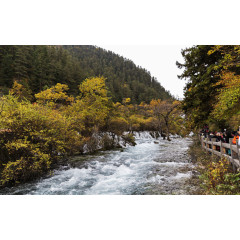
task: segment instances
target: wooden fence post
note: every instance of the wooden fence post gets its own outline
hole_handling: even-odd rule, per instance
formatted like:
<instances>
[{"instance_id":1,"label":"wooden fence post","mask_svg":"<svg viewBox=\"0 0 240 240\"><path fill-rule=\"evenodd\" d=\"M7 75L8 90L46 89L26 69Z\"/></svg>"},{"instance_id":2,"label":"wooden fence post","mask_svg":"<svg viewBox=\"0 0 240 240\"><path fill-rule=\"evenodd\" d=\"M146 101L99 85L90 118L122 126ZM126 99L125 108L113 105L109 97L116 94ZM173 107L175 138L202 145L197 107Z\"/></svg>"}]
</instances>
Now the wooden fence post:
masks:
<instances>
[{"instance_id":1,"label":"wooden fence post","mask_svg":"<svg viewBox=\"0 0 240 240\"><path fill-rule=\"evenodd\" d=\"M230 147L230 153L232 158L233 156L232 151L233 153L232 148L232 141L229 141Z\"/></svg>"},{"instance_id":2,"label":"wooden fence post","mask_svg":"<svg viewBox=\"0 0 240 240\"><path fill-rule=\"evenodd\" d=\"M232 139L230 142L230 149L232 162L233 172L236 172L236 170L233 159L235 159L233 157L234 153L232 149Z\"/></svg>"},{"instance_id":3,"label":"wooden fence post","mask_svg":"<svg viewBox=\"0 0 240 240\"><path fill-rule=\"evenodd\" d=\"M213 151L213 141L211 139L211 145L212 151L211 149L212 155L214 154Z\"/></svg>"},{"instance_id":4,"label":"wooden fence post","mask_svg":"<svg viewBox=\"0 0 240 240\"><path fill-rule=\"evenodd\" d=\"M238 159L240 160L240 156L239 151L240 147L238 143L239 143L239 138L237 141L236 139L237 152Z\"/></svg>"},{"instance_id":5,"label":"wooden fence post","mask_svg":"<svg viewBox=\"0 0 240 240\"><path fill-rule=\"evenodd\" d=\"M220 141L220 146L221 158L223 154L223 150L222 141Z\"/></svg>"},{"instance_id":6,"label":"wooden fence post","mask_svg":"<svg viewBox=\"0 0 240 240\"><path fill-rule=\"evenodd\" d=\"M210 149L210 144L208 143L209 139L207 135L206 140L206 149L207 147L206 152L210 153L209 152L207 149Z\"/></svg>"}]
</instances>

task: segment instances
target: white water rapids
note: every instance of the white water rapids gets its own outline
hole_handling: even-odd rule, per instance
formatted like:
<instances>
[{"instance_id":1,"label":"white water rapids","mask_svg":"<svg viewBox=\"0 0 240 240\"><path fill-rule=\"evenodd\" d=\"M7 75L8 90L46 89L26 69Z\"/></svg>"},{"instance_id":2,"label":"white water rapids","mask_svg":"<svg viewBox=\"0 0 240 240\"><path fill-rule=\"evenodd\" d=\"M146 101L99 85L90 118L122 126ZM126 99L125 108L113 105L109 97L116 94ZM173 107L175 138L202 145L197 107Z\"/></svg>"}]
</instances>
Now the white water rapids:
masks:
<instances>
[{"instance_id":1,"label":"white water rapids","mask_svg":"<svg viewBox=\"0 0 240 240\"><path fill-rule=\"evenodd\" d=\"M49 195L93 195L108 194L112 195L155 194L192 194L192 190L196 190L196 186L189 185L189 180L191 179L194 166L191 162L187 153L188 147L191 142L191 138L174 138L169 142L165 140L152 138L148 132L144 132L140 134L135 134L137 146L128 146L121 151L117 150L103 151L97 154L89 155L76 156L71 159L75 166L73 167L55 171L53 176L42 179L36 182L21 185L16 187L3 189L0 194L26 194Z\"/></svg>"}]
</instances>

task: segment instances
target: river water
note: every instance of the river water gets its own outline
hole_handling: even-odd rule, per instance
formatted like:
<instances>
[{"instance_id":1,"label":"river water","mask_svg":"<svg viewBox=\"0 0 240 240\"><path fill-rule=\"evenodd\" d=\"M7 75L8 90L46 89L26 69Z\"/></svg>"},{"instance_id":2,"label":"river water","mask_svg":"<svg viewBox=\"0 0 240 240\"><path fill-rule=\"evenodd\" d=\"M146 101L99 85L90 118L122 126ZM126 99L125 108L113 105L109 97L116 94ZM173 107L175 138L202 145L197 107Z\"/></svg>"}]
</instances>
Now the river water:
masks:
<instances>
[{"instance_id":1,"label":"river water","mask_svg":"<svg viewBox=\"0 0 240 240\"><path fill-rule=\"evenodd\" d=\"M165 140L152 138L148 132L144 132L140 134L136 133L136 146L129 146L121 150L104 151L91 155L76 156L71 159L72 165L60 170L56 170L52 176L35 182L21 185L17 187L3 189L0 194L16 194L51 195L98 195L102 194L107 195L120 195L173 194L196 194L199 187L191 181L194 177L195 167L191 162L188 153L188 147L192 142L190 138L174 138L169 142Z\"/></svg>"}]
</instances>

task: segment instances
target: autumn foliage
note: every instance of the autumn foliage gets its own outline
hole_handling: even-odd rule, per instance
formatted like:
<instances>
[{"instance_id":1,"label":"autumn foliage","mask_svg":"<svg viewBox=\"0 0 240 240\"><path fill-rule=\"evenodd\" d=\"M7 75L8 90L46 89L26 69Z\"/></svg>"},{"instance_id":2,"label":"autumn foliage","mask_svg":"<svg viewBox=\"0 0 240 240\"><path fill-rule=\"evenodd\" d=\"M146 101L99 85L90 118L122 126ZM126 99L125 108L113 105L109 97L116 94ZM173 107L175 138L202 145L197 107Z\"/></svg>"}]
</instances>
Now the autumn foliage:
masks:
<instances>
[{"instance_id":1,"label":"autumn foliage","mask_svg":"<svg viewBox=\"0 0 240 240\"><path fill-rule=\"evenodd\" d=\"M186 116L188 123L191 128L196 130L200 128L205 124L208 123L212 130L222 130L226 128L234 130L238 129L240 122L239 118L240 112L240 49L240 45L198 45L182 50L182 55L184 59L184 63L177 63L177 65L180 69L184 69L183 73L178 78L187 80L184 95L185 98L182 103L182 108Z\"/></svg>"},{"instance_id":2,"label":"autumn foliage","mask_svg":"<svg viewBox=\"0 0 240 240\"><path fill-rule=\"evenodd\" d=\"M132 104L130 98L125 98L122 103L113 103L108 94L104 77L87 78L79 87L79 95L75 98L68 94L68 85L59 83L39 93L35 94L36 101L30 101L27 97L27 91L22 84L15 82L9 94L0 98L0 153L1 157L0 164L0 185L14 185L20 182L25 182L39 177L50 172L53 167L69 155L83 153L87 147L88 151L97 151L98 140L98 136L101 136L103 148L107 149L117 146L117 141L121 135L122 139L130 144L135 145L134 140L133 131L142 131L146 130L164 132L169 137L170 133L184 134L180 126L183 122L183 118L180 113L179 102L169 102L158 100L154 100L149 104L141 103L140 105Z\"/></svg>"}]
</instances>

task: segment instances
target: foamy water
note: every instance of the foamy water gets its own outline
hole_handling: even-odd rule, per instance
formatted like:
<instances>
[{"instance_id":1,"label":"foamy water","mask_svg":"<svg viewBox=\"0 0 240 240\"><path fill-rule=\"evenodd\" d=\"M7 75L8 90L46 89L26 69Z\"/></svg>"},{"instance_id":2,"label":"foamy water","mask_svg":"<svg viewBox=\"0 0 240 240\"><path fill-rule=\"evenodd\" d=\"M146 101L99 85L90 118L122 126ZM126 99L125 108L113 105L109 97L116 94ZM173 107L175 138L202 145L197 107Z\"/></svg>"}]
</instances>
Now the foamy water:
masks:
<instances>
[{"instance_id":1,"label":"foamy water","mask_svg":"<svg viewBox=\"0 0 240 240\"><path fill-rule=\"evenodd\" d=\"M95 155L78 156L71 159L76 167L54 172L52 177L46 178L34 183L25 184L11 189L4 189L0 194L35 194L40 195L44 194L61 195L65 194L80 195L85 195L105 194L115 195L122 194L126 195L137 194L191 194L187 182L192 176L192 170L194 167L189 161L189 157L186 153L191 140L187 138L173 138L171 142L159 139L153 139L148 132L136 135L137 146L129 146L121 151L111 151L101 152Z\"/></svg>"}]
</instances>

